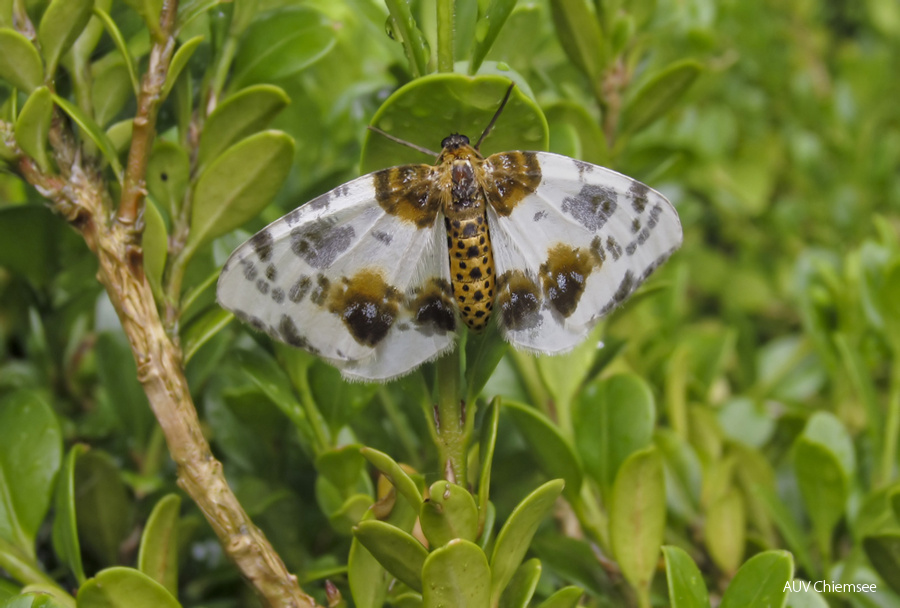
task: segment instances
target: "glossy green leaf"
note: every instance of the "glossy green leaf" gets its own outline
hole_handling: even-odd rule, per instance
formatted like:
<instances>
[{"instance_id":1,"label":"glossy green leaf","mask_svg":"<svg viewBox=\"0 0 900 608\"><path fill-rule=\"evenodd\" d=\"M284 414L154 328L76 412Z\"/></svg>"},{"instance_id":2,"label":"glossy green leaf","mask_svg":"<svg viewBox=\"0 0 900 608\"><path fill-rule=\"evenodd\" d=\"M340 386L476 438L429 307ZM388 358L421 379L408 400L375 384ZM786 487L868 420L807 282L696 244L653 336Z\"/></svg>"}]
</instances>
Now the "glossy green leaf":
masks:
<instances>
[{"instance_id":1,"label":"glossy green leaf","mask_svg":"<svg viewBox=\"0 0 900 608\"><path fill-rule=\"evenodd\" d=\"M62 461L62 433L55 414L50 406L40 394L25 390L18 390L9 394L0 401L0 537L10 542L24 555L35 558L35 539L39 528L48 510L53 489L53 481Z\"/></svg>"},{"instance_id":2,"label":"glossy green leaf","mask_svg":"<svg viewBox=\"0 0 900 608\"><path fill-rule=\"evenodd\" d=\"M53 108L53 102L51 94L46 87L42 86L34 90L23 107L16 122L14 132L17 144L26 154L35 160L42 171L46 172L50 171L50 162L46 151L48 143L48 136Z\"/></svg>"},{"instance_id":3,"label":"glossy green leaf","mask_svg":"<svg viewBox=\"0 0 900 608\"><path fill-rule=\"evenodd\" d=\"M69 451L57 478L54 502L55 510L52 531L52 540L54 551L59 559L67 565L79 584L83 583L86 579L82 564L81 551L77 528L77 521L75 501L75 470L77 459L89 449L85 444L75 444Z\"/></svg>"},{"instance_id":4,"label":"glossy green leaf","mask_svg":"<svg viewBox=\"0 0 900 608\"><path fill-rule=\"evenodd\" d=\"M745 549L746 533L746 517L745 506L739 491L732 489L713 503L707 510L706 518L705 537L706 545L715 564L723 571L727 573L734 573L742 562Z\"/></svg>"},{"instance_id":5,"label":"glossy green leaf","mask_svg":"<svg viewBox=\"0 0 900 608\"><path fill-rule=\"evenodd\" d=\"M70 55L72 60L72 70L80 69L75 66L86 66L90 60L91 56L101 39L104 31L104 25L100 18L96 16L92 16L87 25L72 46ZM98 9L108 13L113 0L95 0L93 3L94 10ZM68 58L64 55L63 62L69 70Z\"/></svg>"},{"instance_id":6,"label":"glossy green leaf","mask_svg":"<svg viewBox=\"0 0 900 608\"><path fill-rule=\"evenodd\" d=\"M359 444L350 444L322 452L315 458L315 469L337 487L347 489L356 487L364 470L366 461L360 451L361 447Z\"/></svg>"},{"instance_id":7,"label":"glossy green leaf","mask_svg":"<svg viewBox=\"0 0 900 608\"><path fill-rule=\"evenodd\" d=\"M501 336L498 328L493 324L489 324L483 333L478 334L472 333L468 334L465 345L466 351L465 355L466 359L465 371L466 403L474 402L481 393L503 357L508 350L509 345Z\"/></svg>"},{"instance_id":8,"label":"glossy green leaf","mask_svg":"<svg viewBox=\"0 0 900 608\"><path fill-rule=\"evenodd\" d=\"M656 415L653 394L645 381L635 374L620 374L591 383L582 392L574 404L573 413L573 427L576 447L587 471L598 483L604 496L608 496L620 466L632 453L651 444Z\"/></svg>"},{"instance_id":9,"label":"glossy green leaf","mask_svg":"<svg viewBox=\"0 0 900 608\"><path fill-rule=\"evenodd\" d=\"M390 524L376 520L362 521L354 531L354 535L388 572L413 589L420 592L423 590L423 567L429 552L411 535Z\"/></svg>"},{"instance_id":10,"label":"glossy green leaf","mask_svg":"<svg viewBox=\"0 0 900 608\"><path fill-rule=\"evenodd\" d=\"M474 145L493 117L510 84L510 78L517 77L512 71L509 77L489 76L470 77L457 74L434 74L414 81L400 88L385 101L373 117L371 124L393 136L437 152L443 139L452 133L467 134ZM537 104L525 94L517 80L517 86L491 132L482 145L481 152L485 155L508 150L545 150L548 143L548 126ZM371 131L366 134L361 160L361 172L366 173L391 166L412 163L434 163L436 158L389 140L381 135Z\"/></svg>"},{"instance_id":11,"label":"glossy green leaf","mask_svg":"<svg viewBox=\"0 0 900 608\"><path fill-rule=\"evenodd\" d=\"M160 14L163 0L124 0L126 4L135 10L141 17L146 25L151 31L155 31L159 29Z\"/></svg>"},{"instance_id":12,"label":"glossy green leaf","mask_svg":"<svg viewBox=\"0 0 900 608\"><path fill-rule=\"evenodd\" d=\"M665 484L662 459L655 446L632 453L620 467L613 486L609 519L611 543L614 555L627 581L639 590L648 588L654 574L665 529L666 514L665 501Z\"/></svg>"},{"instance_id":13,"label":"glossy green leaf","mask_svg":"<svg viewBox=\"0 0 900 608\"><path fill-rule=\"evenodd\" d=\"M708 608L710 604L707 589L701 572L691 557L681 548L674 546L663 546L662 550L665 557L669 599L671 608Z\"/></svg>"},{"instance_id":14,"label":"glossy green leaf","mask_svg":"<svg viewBox=\"0 0 900 608\"><path fill-rule=\"evenodd\" d=\"M113 124L106 129L106 134L115 151L120 155L130 148L133 131L133 120L126 119Z\"/></svg>"},{"instance_id":15,"label":"glossy green leaf","mask_svg":"<svg viewBox=\"0 0 900 608\"><path fill-rule=\"evenodd\" d=\"M340 534L349 536L352 532L353 528L362 520L372 505L372 498L367 494L355 494L347 499L335 510L327 514L332 527Z\"/></svg>"},{"instance_id":16,"label":"glossy green leaf","mask_svg":"<svg viewBox=\"0 0 900 608\"><path fill-rule=\"evenodd\" d=\"M240 226L260 213L280 189L291 167L294 147L293 140L285 134L277 131L265 131L249 137L230 147L213 162L200 178L195 188L192 208L191 229L184 255L190 256L197 247Z\"/></svg>"},{"instance_id":17,"label":"glossy green leaf","mask_svg":"<svg viewBox=\"0 0 900 608\"><path fill-rule=\"evenodd\" d=\"M124 92L127 88L127 83L131 84L131 91L137 98L140 93L140 86L133 58L124 37L118 27L116 23L107 12L99 7L94 7L93 13L103 24L107 32L112 39L118 50L121 56L124 67L127 73L128 79L119 84L119 95L126 98ZM97 120L102 124L106 124L98 117Z\"/></svg>"},{"instance_id":18,"label":"glossy green leaf","mask_svg":"<svg viewBox=\"0 0 900 608\"><path fill-rule=\"evenodd\" d=\"M492 0L476 24L474 44L471 53L470 67L469 74L476 73L496 40L503 27L516 5L518 0Z\"/></svg>"},{"instance_id":19,"label":"glossy green leaf","mask_svg":"<svg viewBox=\"0 0 900 608\"><path fill-rule=\"evenodd\" d=\"M103 69L95 72L92 84L92 97L94 105L94 117L98 125L105 126L115 119L126 103L133 99L134 92L129 82L127 68L123 62L111 62L104 64Z\"/></svg>"},{"instance_id":20,"label":"glossy green leaf","mask_svg":"<svg viewBox=\"0 0 900 608\"><path fill-rule=\"evenodd\" d=\"M228 325L234 318L233 314L217 306L211 306L207 310L193 318L184 327L181 333L184 358L185 363L189 362L198 351Z\"/></svg>"},{"instance_id":21,"label":"glossy green leaf","mask_svg":"<svg viewBox=\"0 0 900 608\"><path fill-rule=\"evenodd\" d=\"M868 536L863 539L863 547L870 562L877 572L894 591L900 594L900 532L894 531Z\"/></svg>"},{"instance_id":22,"label":"glossy green leaf","mask_svg":"<svg viewBox=\"0 0 900 608\"><path fill-rule=\"evenodd\" d=\"M175 494L168 494L156 503L142 534L138 558L138 569L143 573L162 585L175 597L178 591L178 529L181 498Z\"/></svg>"},{"instance_id":23,"label":"glossy green leaf","mask_svg":"<svg viewBox=\"0 0 900 608\"><path fill-rule=\"evenodd\" d=\"M793 563L790 553L783 551L765 551L754 556L744 563L731 582L722 598L720 608L734 608L750 606L766 606L777 608L783 606L787 598L786 585L793 578Z\"/></svg>"},{"instance_id":24,"label":"glossy green leaf","mask_svg":"<svg viewBox=\"0 0 900 608\"><path fill-rule=\"evenodd\" d=\"M668 66L650 78L635 94L633 98L624 108L621 121L623 131L630 133L637 132L661 117L669 111L677 104L699 76L703 68L698 62L691 60L682 60Z\"/></svg>"},{"instance_id":25,"label":"glossy green leaf","mask_svg":"<svg viewBox=\"0 0 900 608\"><path fill-rule=\"evenodd\" d=\"M574 399L587 379L587 375L591 369L598 350L595 331L591 333L587 339L583 341L572 350L563 354L545 357L537 357L536 363L544 385L550 393L559 409L570 410Z\"/></svg>"},{"instance_id":26,"label":"glossy green leaf","mask_svg":"<svg viewBox=\"0 0 900 608\"><path fill-rule=\"evenodd\" d=\"M490 593L492 605L497 602L525 555L539 525L550 510L564 488L563 480L557 479L541 485L518 504L498 534L490 561L492 579Z\"/></svg>"},{"instance_id":27,"label":"glossy green leaf","mask_svg":"<svg viewBox=\"0 0 900 608\"><path fill-rule=\"evenodd\" d=\"M235 58L232 88L241 88L254 83L277 81L291 77L318 61L332 49L336 41L334 24L322 13L309 7L298 7L287 10L275 11L256 21L247 29Z\"/></svg>"},{"instance_id":28,"label":"glossy green leaf","mask_svg":"<svg viewBox=\"0 0 900 608\"><path fill-rule=\"evenodd\" d=\"M172 58L163 88L161 93L161 97L164 101L168 96L177 81L179 76L187 65L197 48L204 40L203 36L198 35L184 42L175 52Z\"/></svg>"},{"instance_id":29,"label":"glossy green leaf","mask_svg":"<svg viewBox=\"0 0 900 608\"><path fill-rule=\"evenodd\" d=\"M476 545L466 540L456 539L445 546L432 551L425 561L422 571L423 608L445 608L451 606L488 606L492 593L491 572L484 552Z\"/></svg>"},{"instance_id":30,"label":"glossy green leaf","mask_svg":"<svg viewBox=\"0 0 900 608\"><path fill-rule=\"evenodd\" d=\"M34 608L76 608L76 599L55 585L45 584L30 584L22 589L22 593L33 597L34 601L31 605Z\"/></svg>"},{"instance_id":31,"label":"glossy green leaf","mask_svg":"<svg viewBox=\"0 0 900 608\"><path fill-rule=\"evenodd\" d=\"M550 151L586 161L594 164L603 165L608 162L609 154L606 143L606 137L596 119L589 114L585 108L578 104L568 101L562 101L551 105L544 109L550 129Z\"/></svg>"},{"instance_id":32,"label":"glossy green leaf","mask_svg":"<svg viewBox=\"0 0 900 608\"><path fill-rule=\"evenodd\" d=\"M422 503L419 518L422 531L432 548L443 546L457 538L474 541L478 534L479 513L475 500L464 487L440 479L430 487L430 498Z\"/></svg>"},{"instance_id":33,"label":"glossy green leaf","mask_svg":"<svg viewBox=\"0 0 900 608\"><path fill-rule=\"evenodd\" d=\"M538 608L576 608L581 598L584 593L582 589L573 586L569 586L561 589L556 592L539 605Z\"/></svg>"},{"instance_id":34,"label":"glossy green leaf","mask_svg":"<svg viewBox=\"0 0 900 608\"><path fill-rule=\"evenodd\" d=\"M0 77L11 85L28 93L31 92L42 84L44 77L42 61L38 52L29 40L15 30L4 27L0 29Z\"/></svg>"},{"instance_id":35,"label":"glossy green leaf","mask_svg":"<svg viewBox=\"0 0 900 608\"><path fill-rule=\"evenodd\" d=\"M539 581L542 570L540 560L533 558L520 565L500 599L499 608L526 608L532 597Z\"/></svg>"},{"instance_id":36,"label":"glossy green leaf","mask_svg":"<svg viewBox=\"0 0 900 608\"><path fill-rule=\"evenodd\" d=\"M78 535L84 551L92 554L96 560L105 565L118 563L120 545L131 532L134 504L122 479L119 469L113 462L110 457L97 449L93 449L80 455L76 460L74 485Z\"/></svg>"},{"instance_id":37,"label":"glossy green leaf","mask_svg":"<svg viewBox=\"0 0 900 608\"><path fill-rule=\"evenodd\" d=\"M595 82L599 80L601 72L605 68L602 34L597 18L588 8L587 2L583 0L550 0L551 12L558 39L568 57L587 77L590 81Z\"/></svg>"},{"instance_id":38,"label":"glossy green leaf","mask_svg":"<svg viewBox=\"0 0 900 608\"><path fill-rule=\"evenodd\" d=\"M144 208L144 230L142 234L142 243L144 270L146 276L155 294L162 294L162 280L168 253L168 236L165 222L156 204L151 201L146 201ZM184 357L186 362L188 357Z\"/></svg>"},{"instance_id":39,"label":"glossy green leaf","mask_svg":"<svg viewBox=\"0 0 900 608\"><path fill-rule=\"evenodd\" d=\"M408 502L413 509L418 513L423 500L422 495L412 478L389 456L382 452L367 447L361 449L362 455L377 469L382 473Z\"/></svg>"},{"instance_id":40,"label":"glossy green leaf","mask_svg":"<svg viewBox=\"0 0 900 608\"><path fill-rule=\"evenodd\" d=\"M567 496L577 496L580 491L583 478L582 467L572 445L552 422L534 408L513 401L504 402L504 406L535 455L541 467L548 476L562 478L565 482Z\"/></svg>"},{"instance_id":41,"label":"glossy green leaf","mask_svg":"<svg viewBox=\"0 0 900 608\"><path fill-rule=\"evenodd\" d=\"M264 128L289 104L290 100L281 88L271 85L256 85L242 90L228 98L217 107L208 118L204 126L199 148L197 162L201 168L213 160L223 151L240 140Z\"/></svg>"},{"instance_id":42,"label":"glossy green leaf","mask_svg":"<svg viewBox=\"0 0 900 608\"><path fill-rule=\"evenodd\" d=\"M820 411L811 417L802 435L798 438L793 447L793 461L798 484L809 514L820 549L826 556L830 555L832 530L844 513L850 489L849 480L854 468L852 443L846 430L832 414Z\"/></svg>"},{"instance_id":43,"label":"glossy green leaf","mask_svg":"<svg viewBox=\"0 0 900 608\"><path fill-rule=\"evenodd\" d=\"M56 69L59 59L72 45L81 34L91 18L94 0L51 0L41 19L38 29L38 38L48 73L52 74Z\"/></svg>"},{"instance_id":44,"label":"glossy green leaf","mask_svg":"<svg viewBox=\"0 0 900 608\"><path fill-rule=\"evenodd\" d=\"M227 2L227 0L186 0L179 3L177 17L177 24L179 28L183 27L189 23L195 18L221 4Z\"/></svg>"},{"instance_id":45,"label":"glossy green leaf","mask_svg":"<svg viewBox=\"0 0 900 608\"><path fill-rule=\"evenodd\" d=\"M101 571L95 577L88 580L79 590L77 598L77 608L180 608L180 604L166 588L138 570L122 567L113 567Z\"/></svg>"},{"instance_id":46,"label":"glossy green leaf","mask_svg":"<svg viewBox=\"0 0 900 608\"><path fill-rule=\"evenodd\" d=\"M176 217L182 205L187 188L190 182L190 161L188 153L181 145L165 140L159 140L154 145L148 164L146 177L149 193L171 217Z\"/></svg>"},{"instance_id":47,"label":"glossy green leaf","mask_svg":"<svg viewBox=\"0 0 900 608\"><path fill-rule=\"evenodd\" d=\"M100 126L92 119L87 116L75 105L57 95L53 95L54 102L77 124L83 136L90 138L98 147L106 160L112 168L118 180L122 180L122 167L115 147Z\"/></svg>"},{"instance_id":48,"label":"glossy green leaf","mask_svg":"<svg viewBox=\"0 0 900 608\"><path fill-rule=\"evenodd\" d=\"M377 560L362 544L358 539L354 537L349 551L347 569L348 581L354 603L360 608L382 608L389 583L393 580Z\"/></svg>"}]
</instances>

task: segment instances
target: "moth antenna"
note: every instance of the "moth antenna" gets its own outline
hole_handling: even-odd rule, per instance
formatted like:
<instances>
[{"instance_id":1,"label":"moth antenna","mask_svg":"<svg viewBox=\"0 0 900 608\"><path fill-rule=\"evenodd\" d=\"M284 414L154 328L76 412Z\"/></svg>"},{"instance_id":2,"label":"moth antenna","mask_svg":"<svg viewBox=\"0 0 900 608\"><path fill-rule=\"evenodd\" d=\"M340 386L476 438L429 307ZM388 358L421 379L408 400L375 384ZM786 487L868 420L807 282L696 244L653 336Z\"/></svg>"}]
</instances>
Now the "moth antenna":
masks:
<instances>
[{"instance_id":1,"label":"moth antenna","mask_svg":"<svg viewBox=\"0 0 900 608\"><path fill-rule=\"evenodd\" d=\"M493 127L508 101L512 91L515 86L515 82L512 82L508 88L504 97L500 105L489 123L481 135L478 141L474 147L476 151L480 149L480 146Z\"/></svg>"},{"instance_id":2,"label":"moth antenna","mask_svg":"<svg viewBox=\"0 0 900 608\"><path fill-rule=\"evenodd\" d=\"M408 147L433 157L438 157L439 153L433 151L389 134L378 128L373 126L369 126L366 128L394 142Z\"/></svg>"}]
</instances>

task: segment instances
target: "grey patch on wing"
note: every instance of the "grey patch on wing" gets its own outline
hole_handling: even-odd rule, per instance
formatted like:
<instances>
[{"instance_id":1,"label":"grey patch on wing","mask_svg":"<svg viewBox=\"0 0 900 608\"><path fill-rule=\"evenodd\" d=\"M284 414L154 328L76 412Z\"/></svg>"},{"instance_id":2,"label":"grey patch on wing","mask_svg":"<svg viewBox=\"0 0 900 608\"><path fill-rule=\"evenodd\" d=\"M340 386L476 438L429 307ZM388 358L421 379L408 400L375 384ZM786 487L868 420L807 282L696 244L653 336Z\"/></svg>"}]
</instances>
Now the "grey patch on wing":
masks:
<instances>
[{"instance_id":1,"label":"grey patch on wing","mask_svg":"<svg viewBox=\"0 0 900 608\"><path fill-rule=\"evenodd\" d=\"M580 179L583 179L583 175L586 173L591 173L594 169L596 165L580 160L576 159L572 159L572 161L575 165L578 170Z\"/></svg>"},{"instance_id":2,"label":"grey patch on wing","mask_svg":"<svg viewBox=\"0 0 900 608\"><path fill-rule=\"evenodd\" d=\"M330 287L330 281L325 275L320 273L317 277L316 281L316 285L310 296L311 301L318 306L324 306L327 298Z\"/></svg>"},{"instance_id":3,"label":"grey patch on wing","mask_svg":"<svg viewBox=\"0 0 900 608\"><path fill-rule=\"evenodd\" d=\"M250 325L255 329L259 331L268 332L268 328L263 320L255 316L239 310L234 310L233 313L241 321Z\"/></svg>"},{"instance_id":4,"label":"grey patch on wing","mask_svg":"<svg viewBox=\"0 0 900 608\"><path fill-rule=\"evenodd\" d=\"M641 283L642 279L636 279L633 273L629 270L625 274L619 286L607 304L601 309L601 316L606 314L625 301L638 285Z\"/></svg>"},{"instance_id":5,"label":"grey patch on wing","mask_svg":"<svg viewBox=\"0 0 900 608\"><path fill-rule=\"evenodd\" d=\"M533 222L538 222L548 217L548 213L545 209L540 211L536 212L533 217Z\"/></svg>"},{"instance_id":6,"label":"grey patch on wing","mask_svg":"<svg viewBox=\"0 0 900 608\"><path fill-rule=\"evenodd\" d=\"M252 237L251 236L250 242L253 249L260 261L268 262L272 255L274 239L273 238L267 229L264 229Z\"/></svg>"},{"instance_id":7,"label":"grey patch on wing","mask_svg":"<svg viewBox=\"0 0 900 608\"><path fill-rule=\"evenodd\" d=\"M257 268L252 261L246 260L241 260L241 265L243 266L243 270L244 278L248 281L255 281L258 274Z\"/></svg>"},{"instance_id":8,"label":"grey patch on wing","mask_svg":"<svg viewBox=\"0 0 900 608\"><path fill-rule=\"evenodd\" d=\"M295 209L289 213L284 217L285 221L288 225L292 227L296 224L301 221L303 214L304 205Z\"/></svg>"},{"instance_id":9,"label":"grey patch on wing","mask_svg":"<svg viewBox=\"0 0 900 608\"><path fill-rule=\"evenodd\" d=\"M331 222L323 220L318 220L307 225L293 228L290 234L292 251L314 268L324 269L330 267L341 253L347 250L351 245L355 237L355 229L351 226L333 226Z\"/></svg>"},{"instance_id":10,"label":"grey patch on wing","mask_svg":"<svg viewBox=\"0 0 900 608\"><path fill-rule=\"evenodd\" d=\"M260 278L256 283L256 289L263 295L268 294L269 288L269 283L264 279Z\"/></svg>"},{"instance_id":11,"label":"grey patch on wing","mask_svg":"<svg viewBox=\"0 0 900 608\"><path fill-rule=\"evenodd\" d=\"M650 236L651 232L657 225L662 211L662 209L658 204L651 209L647 223L640 231L636 239L630 243L626 248L627 255L631 255L636 251L639 246L643 245Z\"/></svg>"},{"instance_id":12,"label":"grey patch on wing","mask_svg":"<svg viewBox=\"0 0 900 608\"><path fill-rule=\"evenodd\" d=\"M273 264L269 264L265 271L266 278L271 281L275 281L277 277L277 269Z\"/></svg>"},{"instance_id":13,"label":"grey patch on wing","mask_svg":"<svg viewBox=\"0 0 900 608\"><path fill-rule=\"evenodd\" d=\"M307 275L303 275L292 285L288 292L288 298L295 303L300 303L305 297L311 288L312 286L312 279Z\"/></svg>"},{"instance_id":14,"label":"grey patch on wing","mask_svg":"<svg viewBox=\"0 0 900 608\"><path fill-rule=\"evenodd\" d=\"M641 223L640 218L636 217L632 219L631 229L632 233L638 233L641 228Z\"/></svg>"},{"instance_id":15,"label":"grey patch on wing","mask_svg":"<svg viewBox=\"0 0 900 608\"><path fill-rule=\"evenodd\" d=\"M386 232L382 231L372 231L372 236L377 240L385 245L390 245L393 239L392 235Z\"/></svg>"},{"instance_id":16,"label":"grey patch on wing","mask_svg":"<svg viewBox=\"0 0 900 608\"><path fill-rule=\"evenodd\" d=\"M304 349L314 354L320 351L310 344L307 338L301 335L297 327L292 318L288 315L282 315L279 321L278 330L278 335L281 340L290 345L295 347Z\"/></svg>"},{"instance_id":17,"label":"grey patch on wing","mask_svg":"<svg viewBox=\"0 0 900 608\"><path fill-rule=\"evenodd\" d=\"M644 270L642 274L641 281L645 280L658 268L669 259L676 249L674 248L661 255L655 260Z\"/></svg>"},{"instance_id":18,"label":"grey patch on wing","mask_svg":"<svg viewBox=\"0 0 900 608\"><path fill-rule=\"evenodd\" d=\"M282 304L285 298L285 294L284 290L279 287L275 287L271 292L271 297L273 301L277 304Z\"/></svg>"},{"instance_id":19,"label":"grey patch on wing","mask_svg":"<svg viewBox=\"0 0 900 608\"><path fill-rule=\"evenodd\" d=\"M563 198L562 211L569 214L578 222L591 231L597 231L604 226L617 208L617 194L614 188L585 184L576 196Z\"/></svg>"},{"instance_id":20,"label":"grey patch on wing","mask_svg":"<svg viewBox=\"0 0 900 608\"><path fill-rule=\"evenodd\" d=\"M622 247L613 236L608 236L606 243L606 248L608 252L612 255L614 261L619 259L622 254Z\"/></svg>"},{"instance_id":21,"label":"grey patch on wing","mask_svg":"<svg viewBox=\"0 0 900 608\"><path fill-rule=\"evenodd\" d=\"M629 194L632 199L632 206L635 211L639 213L643 212L648 202L648 197L649 187L638 181L633 181L629 190Z\"/></svg>"}]
</instances>

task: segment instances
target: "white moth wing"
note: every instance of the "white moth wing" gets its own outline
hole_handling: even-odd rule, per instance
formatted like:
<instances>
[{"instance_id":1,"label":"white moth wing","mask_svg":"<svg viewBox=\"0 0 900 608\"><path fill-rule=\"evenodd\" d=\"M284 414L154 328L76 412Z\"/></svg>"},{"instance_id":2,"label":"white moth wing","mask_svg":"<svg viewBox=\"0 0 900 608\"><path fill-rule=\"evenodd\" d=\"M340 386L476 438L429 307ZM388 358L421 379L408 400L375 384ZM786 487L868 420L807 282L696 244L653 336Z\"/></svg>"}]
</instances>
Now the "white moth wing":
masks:
<instances>
[{"instance_id":1,"label":"white moth wing","mask_svg":"<svg viewBox=\"0 0 900 608\"><path fill-rule=\"evenodd\" d=\"M376 201L375 173L353 180L301 206L266 227L232 253L220 275L217 291L218 302L245 322L279 340L307 350L331 362L352 379L382 381L401 375L454 346L455 332L445 323L434 323L434 314L423 319L419 309L428 298L441 298L449 279L446 264L439 261L447 257L442 221L423 228L390 214Z\"/></svg>"},{"instance_id":2,"label":"white moth wing","mask_svg":"<svg viewBox=\"0 0 900 608\"><path fill-rule=\"evenodd\" d=\"M490 204L488 216L498 278L496 314L505 338L515 346L530 351L549 354L565 352L583 340L597 321L624 301L682 243L682 230L676 211L665 197L641 183L611 170L556 154L539 152L530 154L539 168L539 183L532 193L526 195L511 208ZM503 153L486 158L487 168L510 165Z\"/></svg>"}]
</instances>

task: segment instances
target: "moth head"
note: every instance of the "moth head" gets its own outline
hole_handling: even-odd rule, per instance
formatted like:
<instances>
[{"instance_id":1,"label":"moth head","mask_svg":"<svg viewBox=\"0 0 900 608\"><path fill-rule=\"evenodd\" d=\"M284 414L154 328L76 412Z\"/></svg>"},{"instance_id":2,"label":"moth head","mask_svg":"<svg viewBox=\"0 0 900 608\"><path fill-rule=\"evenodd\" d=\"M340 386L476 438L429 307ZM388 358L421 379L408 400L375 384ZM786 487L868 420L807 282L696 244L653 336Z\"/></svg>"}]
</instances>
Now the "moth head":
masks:
<instances>
[{"instance_id":1,"label":"moth head","mask_svg":"<svg viewBox=\"0 0 900 608\"><path fill-rule=\"evenodd\" d=\"M446 151L447 150L453 151L465 146L469 146L470 144L469 138L465 135L459 134L451 134L451 135L443 139L441 143L442 148Z\"/></svg>"}]
</instances>

